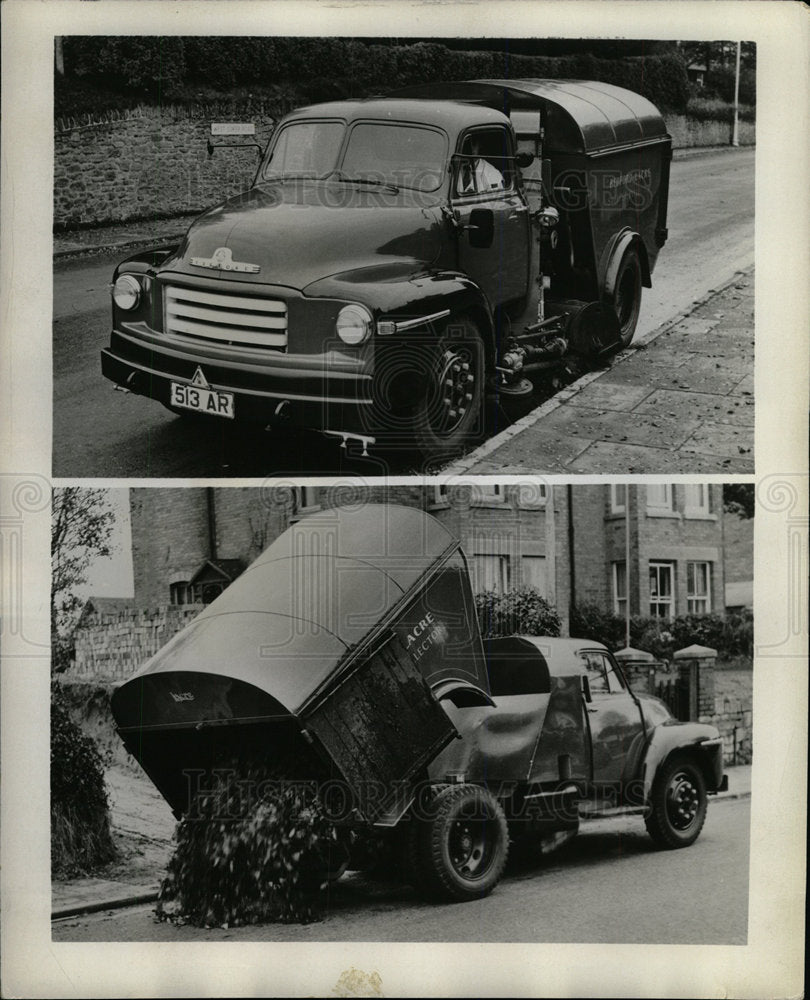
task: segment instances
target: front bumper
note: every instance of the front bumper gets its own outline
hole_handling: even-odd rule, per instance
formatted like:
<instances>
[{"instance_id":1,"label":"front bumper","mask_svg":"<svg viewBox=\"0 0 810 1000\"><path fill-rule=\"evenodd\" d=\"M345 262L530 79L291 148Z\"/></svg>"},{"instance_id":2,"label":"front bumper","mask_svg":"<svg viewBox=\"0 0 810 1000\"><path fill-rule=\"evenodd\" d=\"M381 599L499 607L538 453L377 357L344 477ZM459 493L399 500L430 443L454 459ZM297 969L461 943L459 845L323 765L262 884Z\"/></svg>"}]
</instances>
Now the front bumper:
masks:
<instances>
[{"instance_id":1,"label":"front bumper","mask_svg":"<svg viewBox=\"0 0 810 1000\"><path fill-rule=\"evenodd\" d=\"M104 377L133 393L145 396L170 406L172 382L190 384L199 366L212 389L233 394L236 420L265 424L281 422L319 431L333 430L373 436L373 417L372 376L358 365L358 370L331 370L322 359L303 359L299 367L286 355L283 365L274 365L272 355L234 360L211 358L173 346L158 349L153 343L146 345L133 336L113 331L110 347L101 350L101 366Z\"/></svg>"}]
</instances>

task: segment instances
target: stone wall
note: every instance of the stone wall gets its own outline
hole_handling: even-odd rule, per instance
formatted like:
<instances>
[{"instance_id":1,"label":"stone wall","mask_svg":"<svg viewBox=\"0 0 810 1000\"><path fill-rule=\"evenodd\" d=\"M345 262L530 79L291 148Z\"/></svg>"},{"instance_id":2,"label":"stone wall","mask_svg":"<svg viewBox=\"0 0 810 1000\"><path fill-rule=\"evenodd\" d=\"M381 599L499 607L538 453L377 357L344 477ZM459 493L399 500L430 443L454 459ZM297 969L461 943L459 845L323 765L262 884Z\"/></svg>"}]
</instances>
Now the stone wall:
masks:
<instances>
[{"instance_id":1,"label":"stone wall","mask_svg":"<svg viewBox=\"0 0 810 1000\"><path fill-rule=\"evenodd\" d=\"M259 155L253 146L243 150L223 148L209 158L206 147L212 117L209 108L142 108L126 113L110 113L86 123L60 122L55 133L54 194L54 229L196 213L250 187L256 170ZM271 120L267 115L251 116L257 130L257 140L263 147L269 135ZM219 121L228 118L218 113Z\"/></svg>"},{"instance_id":2,"label":"stone wall","mask_svg":"<svg viewBox=\"0 0 810 1000\"><path fill-rule=\"evenodd\" d=\"M58 229L194 214L250 187L257 167L257 151L252 147L242 150L223 148L209 158L206 148L211 120L252 121L256 126L257 140L263 147L269 137L272 119L265 109L256 114L249 109L229 110L203 105L192 107L142 107L126 112L109 112L89 120L58 120L55 131L54 200L54 229ZM680 115L666 119L675 147L725 145L730 141L730 124L723 122L695 122ZM756 140L754 123L740 123L740 145L752 144Z\"/></svg>"},{"instance_id":3,"label":"stone wall","mask_svg":"<svg viewBox=\"0 0 810 1000\"><path fill-rule=\"evenodd\" d=\"M732 126L729 122L717 120L700 121L681 115L666 116L667 128L673 140L673 149L683 148L717 146L729 146L731 140ZM740 147L754 145L756 141L756 123L739 121L738 138Z\"/></svg>"},{"instance_id":4,"label":"stone wall","mask_svg":"<svg viewBox=\"0 0 810 1000\"><path fill-rule=\"evenodd\" d=\"M72 680L123 680L131 676L137 668L167 643L171 637L202 611L202 606L192 605L176 606L164 605L157 608L140 610L130 609L115 615L98 615L75 633L75 662L69 673Z\"/></svg>"},{"instance_id":5,"label":"stone wall","mask_svg":"<svg viewBox=\"0 0 810 1000\"><path fill-rule=\"evenodd\" d=\"M724 746L724 759L726 764L751 764L753 745L752 746L753 723L752 717L753 699L753 672L749 670L715 670L714 675L714 714L701 717L701 721L708 722L717 727L723 738Z\"/></svg>"}]
</instances>

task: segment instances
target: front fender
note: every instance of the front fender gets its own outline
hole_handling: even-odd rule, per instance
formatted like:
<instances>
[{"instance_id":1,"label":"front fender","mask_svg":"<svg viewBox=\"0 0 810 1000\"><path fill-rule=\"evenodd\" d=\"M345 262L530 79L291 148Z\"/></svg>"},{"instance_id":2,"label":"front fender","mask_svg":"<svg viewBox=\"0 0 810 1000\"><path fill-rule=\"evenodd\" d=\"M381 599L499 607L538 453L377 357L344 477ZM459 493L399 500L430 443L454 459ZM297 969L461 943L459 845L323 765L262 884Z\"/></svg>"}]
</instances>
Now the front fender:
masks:
<instances>
[{"instance_id":1,"label":"front fender","mask_svg":"<svg viewBox=\"0 0 810 1000\"><path fill-rule=\"evenodd\" d=\"M114 282L120 273L139 274L148 274L164 263L168 258L177 252L179 244L151 247L125 259L118 264L113 275Z\"/></svg>"},{"instance_id":2,"label":"front fender","mask_svg":"<svg viewBox=\"0 0 810 1000\"><path fill-rule=\"evenodd\" d=\"M719 790L723 775L723 752L722 741L716 728L707 724L693 722L677 723L662 723L656 727L648 744L642 767L643 800L648 801L654 780L659 768L672 753L679 750L690 750L697 754L701 764L708 792Z\"/></svg>"},{"instance_id":3,"label":"front fender","mask_svg":"<svg viewBox=\"0 0 810 1000\"><path fill-rule=\"evenodd\" d=\"M474 319L485 340L490 363L494 362L495 350L493 317L488 301L481 288L463 273L449 270L416 270L413 262L404 261L400 264L387 264L344 272L313 282L304 290L307 297L325 297L362 303L370 309L376 319L401 324L404 328L396 332L395 337L410 337L428 332L429 324L421 325L418 320L443 314L439 320L432 323L433 331L440 332L455 316L468 315ZM380 345L387 337L378 333Z\"/></svg>"}]
</instances>

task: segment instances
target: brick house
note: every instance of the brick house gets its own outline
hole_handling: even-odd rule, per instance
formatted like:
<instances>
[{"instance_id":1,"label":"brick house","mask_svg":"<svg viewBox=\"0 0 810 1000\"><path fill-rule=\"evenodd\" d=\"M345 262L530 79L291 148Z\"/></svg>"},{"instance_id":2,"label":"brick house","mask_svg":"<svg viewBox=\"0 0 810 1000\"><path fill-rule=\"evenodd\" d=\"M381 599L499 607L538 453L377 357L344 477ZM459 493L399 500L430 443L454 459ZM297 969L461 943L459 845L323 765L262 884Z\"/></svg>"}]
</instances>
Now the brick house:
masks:
<instances>
[{"instance_id":1,"label":"brick house","mask_svg":"<svg viewBox=\"0 0 810 1000\"><path fill-rule=\"evenodd\" d=\"M171 604L208 603L275 538L299 517L342 504L393 502L417 506L437 517L459 538L469 561L474 591L507 591L524 585L534 587L555 606L566 624L571 603L594 603L623 615L629 597L631 613L670 617L685 613L724 611L723 524L721 485L601 485L549 486L529 481L511 485L490 484L371 487L347 485L263 488L131 489L130 496L135 593L134 604L140 608ZM627 558L626 528L629 523L629 564Z\"/></svg>"},{"instance_id":2,"label":"brick house","mask_svg":"<svg viewBox=\"0 0 810 1000\"><path fill-rule=\"evenodd\" d=\"M629 598L631 614L663 618L724 611L724 516L721 484L648 484L631 487L615 484L569 487L571 498L570 549L571 553L573 602L592 603L624 616Z\"/></svg>"}]
</instances>

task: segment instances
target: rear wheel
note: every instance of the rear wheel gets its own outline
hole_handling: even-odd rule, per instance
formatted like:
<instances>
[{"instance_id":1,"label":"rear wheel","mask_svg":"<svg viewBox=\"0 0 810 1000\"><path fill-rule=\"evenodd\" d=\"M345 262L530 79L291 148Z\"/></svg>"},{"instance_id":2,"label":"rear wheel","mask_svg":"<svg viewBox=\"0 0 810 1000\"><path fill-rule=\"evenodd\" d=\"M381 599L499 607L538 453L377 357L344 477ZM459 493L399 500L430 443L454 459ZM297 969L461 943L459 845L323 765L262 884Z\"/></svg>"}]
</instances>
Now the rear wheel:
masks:
<instances>
[{"instance_id":1,"label":"rear wheel","mask_svg":"<svg viewBox=\"0 0 810 1000\"><path fill-rule=\"evenodd\" d=\"M640 313L642 289L642 275L641 264L637 250L630 246L623 254L617 275L613 295L613 307L619 322L621 345L627 347L633 339Z\"/></svg>"},{"instance_id":2,"label":"rear wheel","mask_svg":"<svg viewBox=\"0 0 810 1000\"><path fill-rule=\"evenodd\" d=\"M439 460L451 457L466 445L474 442L481 435L482 411L486 375L484 346L479 330L469 318L463 317L451 322L442 334L432 354L430 369L425 374L424 386L419 386L419 397L413 413L414 431L417 443L425 457Z\"/></svg>"},{"instance_id":3,"label":"rear wheel","mask_svg":"<svg viewBox=\"0 0 810 1000\"><path fill-rule=\"evenodd\" d=\"M451 785L442 789L431 802L427 818L420 821L412 854L412 864L420 869L417 882L433 896L454 901L464 901L481 898L491 893L501 878L507 859L509 842L506 818L498 801L484 788L474 785Z\"/></svg>"},{"instance_id":4,"label":"rear wheel","mask_svg":"<svg viewBox=\"0 0 810 1000\"><path fill-rule=\"evenodd\" d=\"M651 811L646 820L646 828L652 838L659 846L669 849L676 849L691 845L698 837L705 822L707 807L707 796L704 778L700 767L692 757L679 753L668 760L661 766L653 784L650 803Z\"/></svg>"}]
</instances>

